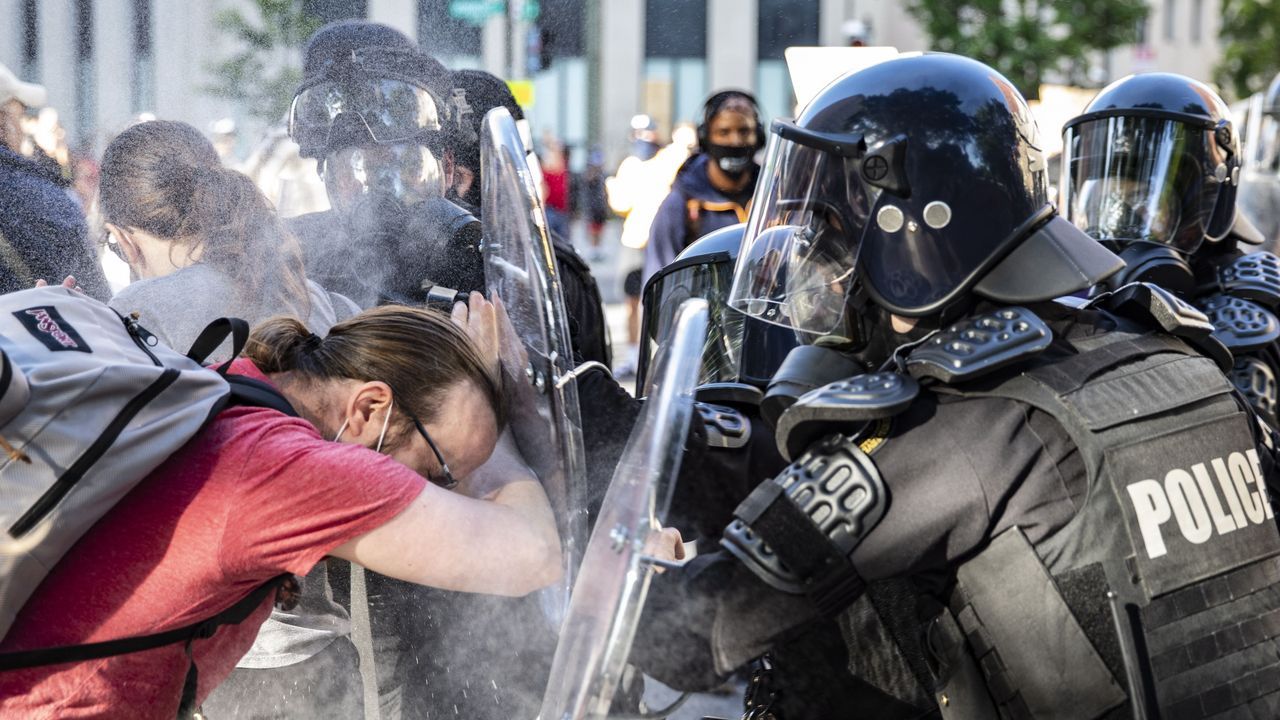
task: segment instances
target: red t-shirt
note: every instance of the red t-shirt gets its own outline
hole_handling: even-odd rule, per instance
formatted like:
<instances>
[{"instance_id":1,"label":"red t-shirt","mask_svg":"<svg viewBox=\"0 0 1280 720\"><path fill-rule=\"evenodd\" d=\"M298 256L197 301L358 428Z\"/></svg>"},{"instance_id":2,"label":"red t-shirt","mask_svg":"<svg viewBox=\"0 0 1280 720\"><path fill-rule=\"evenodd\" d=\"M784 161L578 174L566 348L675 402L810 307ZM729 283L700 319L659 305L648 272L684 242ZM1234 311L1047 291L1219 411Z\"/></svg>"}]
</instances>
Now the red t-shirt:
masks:
<instances>
[{"instance_id":1,"label":"red t-shirt","mask_svg":"<svg viewBox=\"0 0 1280 720\"><path fill-rule=\"evenodd\" d=\"M543 178L547 188L547 195L545 201L547 207L561 211L567 211L569 202L569 174L567 170L557 172L544 172Z\"/></svg>"},{"instance_id":2,"label":"red t-shirt","mask_svg":"<svg viewBox=\"0 0 1280 720\"><path fill-rule=\"evenodd\" d=\"M268 579L285 572L303 576L332 549L388 522L422 492L426 481L405 466L363 447L326 441L310 423L263 408L229 408L143 481L79 540L35 591L0 646L0 652L85 643L160 632L205 619L234 604ZM0 673L0 718L174 718L188 664L181 642L168 647L95 661ZM199 670L199 701L225 678L252 643L274 600L272 595L244 624L222 627L212 638L194 641L193 650ZM248 360L235 361L233 372L267 380Z\"/></svg>"}]
</instances>

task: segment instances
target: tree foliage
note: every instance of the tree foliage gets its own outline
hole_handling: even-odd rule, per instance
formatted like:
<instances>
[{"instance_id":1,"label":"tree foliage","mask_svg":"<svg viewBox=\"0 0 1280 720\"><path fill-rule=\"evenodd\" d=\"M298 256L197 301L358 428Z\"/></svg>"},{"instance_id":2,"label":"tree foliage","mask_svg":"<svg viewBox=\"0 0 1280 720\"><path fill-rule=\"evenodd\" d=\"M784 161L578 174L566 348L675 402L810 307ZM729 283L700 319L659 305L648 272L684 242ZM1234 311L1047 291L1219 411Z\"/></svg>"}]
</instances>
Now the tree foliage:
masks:
<instances>
[{"instance_id":1,"label":"tree foliage","mask_svg":"<svg viewBox=\"0 0 1280 720\"><path fill-rule=\"evenodd\" d=\"M1088 85L1089 54L1137 41L1139 23L1147 16L1147 0L909 0L908 9L922 25L934 49L975 58L999 70L1028 98L1036 98L1040 84L1047 78L1064 80L1073 84Z\"/></svg>"},{"instance_id":2,"label":"tree foliage","mask_svg":"<svg viewBox=\"0 0 1280 720\"><path fill-rule=\"evenodd\" d=\"M293 95L301 79L301 71L297 59L298 51L322 22L305 11L299 0L254 0L258 17L250 18L236 8L224 9L215 16L215 26L218 31L234 39L238 49L235 54L210 68L216 80L207 90L214 96L241 101L253 116L269 122L278 122L286 115Z\"/></svg>"},{"instance_id":3,"label":"tree foliage","mask_svg":"<svg viewBox=\"0 0 1280 720\"><path fill-rule=\"evenodd\" d=\"M1223 21L1220 32L1224 47L1223 57L1216 70L1216 78L1220 86L1242 98L1265 89L1280 68L1280 3L1273 0L1222 0Z\"/></svg>"}]
</instances>

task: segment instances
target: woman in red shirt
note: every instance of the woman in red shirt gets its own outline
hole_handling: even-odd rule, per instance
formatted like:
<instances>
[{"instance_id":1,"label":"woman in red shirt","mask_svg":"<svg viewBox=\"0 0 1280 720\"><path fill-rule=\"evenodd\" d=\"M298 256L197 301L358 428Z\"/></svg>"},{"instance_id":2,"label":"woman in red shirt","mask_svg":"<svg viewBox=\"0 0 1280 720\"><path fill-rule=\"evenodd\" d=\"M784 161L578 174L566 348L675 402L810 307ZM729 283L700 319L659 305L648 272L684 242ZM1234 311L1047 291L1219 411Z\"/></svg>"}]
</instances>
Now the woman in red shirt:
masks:
<instances>
[{"instance_id":1,"label":"woman in red shirt","mask_svg":"<svg viewBox=\"0 0 1280 720\"><path fill-rule=\"evenodd\" d=\"M560 544L545 493L500 434L502 407L497 379L499 348L495 306L473 293L468 311L455 307L454 322L434 311L392 306L372 309L334 326L322 339L293 319L278 318L260 325L233 371L271 384L288 399L300 417L252 406L226 409L115 506L67 553L27 602L0 647L1 652L88 643L161 632L217 615L281 572L303 575L328 554L399 579L459 591L522 595L550 584L560 575ZM175 717L189 663L182 643L156 649L91 661L0 673L0 718ZM192 655L199 669L198 703L231 671L273 606L270 597L244 622L192 643ZM451 476L461 481L454 493L424 479L442 482Z\"/></svg>"}]
</instances>

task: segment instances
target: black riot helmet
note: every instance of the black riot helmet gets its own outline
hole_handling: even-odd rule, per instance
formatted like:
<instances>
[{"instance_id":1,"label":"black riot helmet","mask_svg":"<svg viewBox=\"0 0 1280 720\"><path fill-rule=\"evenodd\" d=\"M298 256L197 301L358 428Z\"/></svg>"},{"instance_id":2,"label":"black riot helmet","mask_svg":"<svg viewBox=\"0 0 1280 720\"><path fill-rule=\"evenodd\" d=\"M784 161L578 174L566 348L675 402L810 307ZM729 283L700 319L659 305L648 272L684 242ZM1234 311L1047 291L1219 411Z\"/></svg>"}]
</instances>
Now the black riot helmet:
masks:
<instances>
[{"instance_id":1,"label":"black riot helmet","mask_svg":"<svg viewBox=\"0 0 1280 720\"><path fill-rule=\"evenodd\" d=\"M740 382L765 388L788 352L799 344L795 332L789 328L762 322L728 306L727 301L737 258L745 231L746 224L736 224L709 233L691 244L674 260L650 278L643 291L643 318L636 389L644 388L652 355L667 338L678 307L689 298L701 298L708 301L709 318L699 383Z\"/></svg>"},{"instance_id":2,"label":"black riot helmet","mask_svg":"<svg viewBox=\"0 0 1280 720\"><path fill-rule=\"evenodd\" d=\"M1188 77L1163 72L1128 76L1102 89L1082 114L1068 122L1064 129L1062 200L1064 217L1095 238L1126 254L1165 256L1164 263L1177 261L1169 250L1186 257L1195 253L1205 240L1216 242L1226 238L1234 225L1241 163L1240 141L1226 104L1207 86Z\"/></svg>"},{"instance_id":3,"label":"black riot helmet","mask_svg":"<svg viewBox=\"0 0 1280 720\"><path fill-rule=\"evenodd\" d=\"M1046 300L1087 288L1120 268L1120 260L1056 215L1046 196L1045 160L1038 144L1036 127L1024 99L1004 77L984 64L947 53L899 57L834 80L792 122L774 121L765 167L753 204L729 302L754 317L804 331L808 342L831 344L843 338L855 352L872 340L865 336L877 308L891 314L947 320L978 297L1006 304Z\"/></svg>"}]
</instances>

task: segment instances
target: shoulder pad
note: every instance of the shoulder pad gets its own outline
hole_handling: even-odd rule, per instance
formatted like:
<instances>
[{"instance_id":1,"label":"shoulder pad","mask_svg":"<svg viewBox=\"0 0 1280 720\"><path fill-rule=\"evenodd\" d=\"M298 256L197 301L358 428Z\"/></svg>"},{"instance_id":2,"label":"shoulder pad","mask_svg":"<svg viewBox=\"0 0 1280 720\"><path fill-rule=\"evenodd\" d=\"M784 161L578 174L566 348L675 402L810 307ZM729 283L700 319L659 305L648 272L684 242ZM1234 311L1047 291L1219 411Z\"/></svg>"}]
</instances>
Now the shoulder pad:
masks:
<instances>
[{"instance_id":1,"label":"shoulder pad","mask_svg":"<svg viewBox=\"0 0 1280 720\"><path fill-rule=\"evenodd\" d=\"M1151 283L1131 283L1100 299L1111 313L1148 325L1152 324L1170 334L1183 339L1215 362L1224 373L1230 370L1234 361L1231 352L1217 336L1214 325L1207 315L1167 290Z\"/></svg>"},{"instance_id":2,"label":"shoulder pad","mask_svg":"<svg viewBox=\"0 0 1280 720\"><path fill-rule=\"evenodd\" d=\"M1235 388L1240 392L1259 415L1267 421L1274 423L1277 417L1277 407L1280 396L1278 390L1276 373L1267 363L1256 357L1239 357L1228 377Z\"/></svg>"},{"instance_id":3,"label":"shoulder pad","mask_svg":"<svg viewBox=\"0 0 1280 720\"><path fill-rule=\"evenodd\" d=\"M700 402L742 405L754 407L759 406L763 398L763 393L758 387L744 383L730 382L721 382L717 383L709 383L699 386L695 391L695 399Z\"/></svg>"},{"instance_id":4,"label":"shoulder pad","mask_svg":"<svg viewBox=\"0 0 1280 720\"><path fill-rule=\"evenodd\" d=\"M919 378L929 377L947 383L969 380L1046 350L1054 335L1046 323L1025 307L1005 307L988 314L971 318L946 328L910 353L907 359L907 370L913 376Z\"/></svg>"},{"instance_id":5,"label":"shoulder pad","mask_svg":"<svg viewBox=\"0 0 1280 720\"><path fill-rule=\"evenodd\" d=\"M1146 324L1154 323L1157 327L1173 335L1187 339L1197 339L1207 337L1213 333L1214 326L1202 311L1179 298L1171 292L1155 284L1142 282L1136 282L1123 286L1107 296L1104 303L1107 309L1123 317Z\"/></svg>"},{"instance_id":6,"label":"shoulder pad","mask_svg":"<svg viewBox=\"0 0 1280 720\"><path fill-rule=\"evenodd\" d=\"M1222 294L1203 299L1200 304L1214 328L1213 335L1234 353L1243 353L1262 348L1280 339L1280 322L1272 312L1260 305L1240 297Z\"/></svg>"},{"instance_id":7,"label":"shoulder pad","mask_svg":"<svg viewBox=\"0 0 1280 720\"><path fill-rule=\"evenodd\" d=\"M1271 309L1280 308L1280 258L1269 252L1262 251L1243 255L1231 263L1220 268L1218 272L1218 279L1222 292L1259 303Z\"/></svg>"},{"instance_id":8,"label":"shoulder pad","mask_svg":"<svg viewBox=\"0 0 1280 720\"><path fill-rule=\"evenodd\" d=\"M746 445L750 438L750 420L741 412L733 408L699 401L694 404L705 426L708 446L714 448L735 449Z\"/></svg>"},{"instance_id":9,"label":"shoulder pad","mask_svg":"<svg viewBox=\"0 0 1280 720\"><path fill-rule=\"evenodd\" d=\"M864 422L895 416L909 407L919 393L919 383L910 376L887 372L861 375L832 383L807 393L800 398L781 415L776 426L775 440L780 453L788 460L798 455L818 438L836 432L846 432L852 435Z\"/></svg>"}]
</instances>

